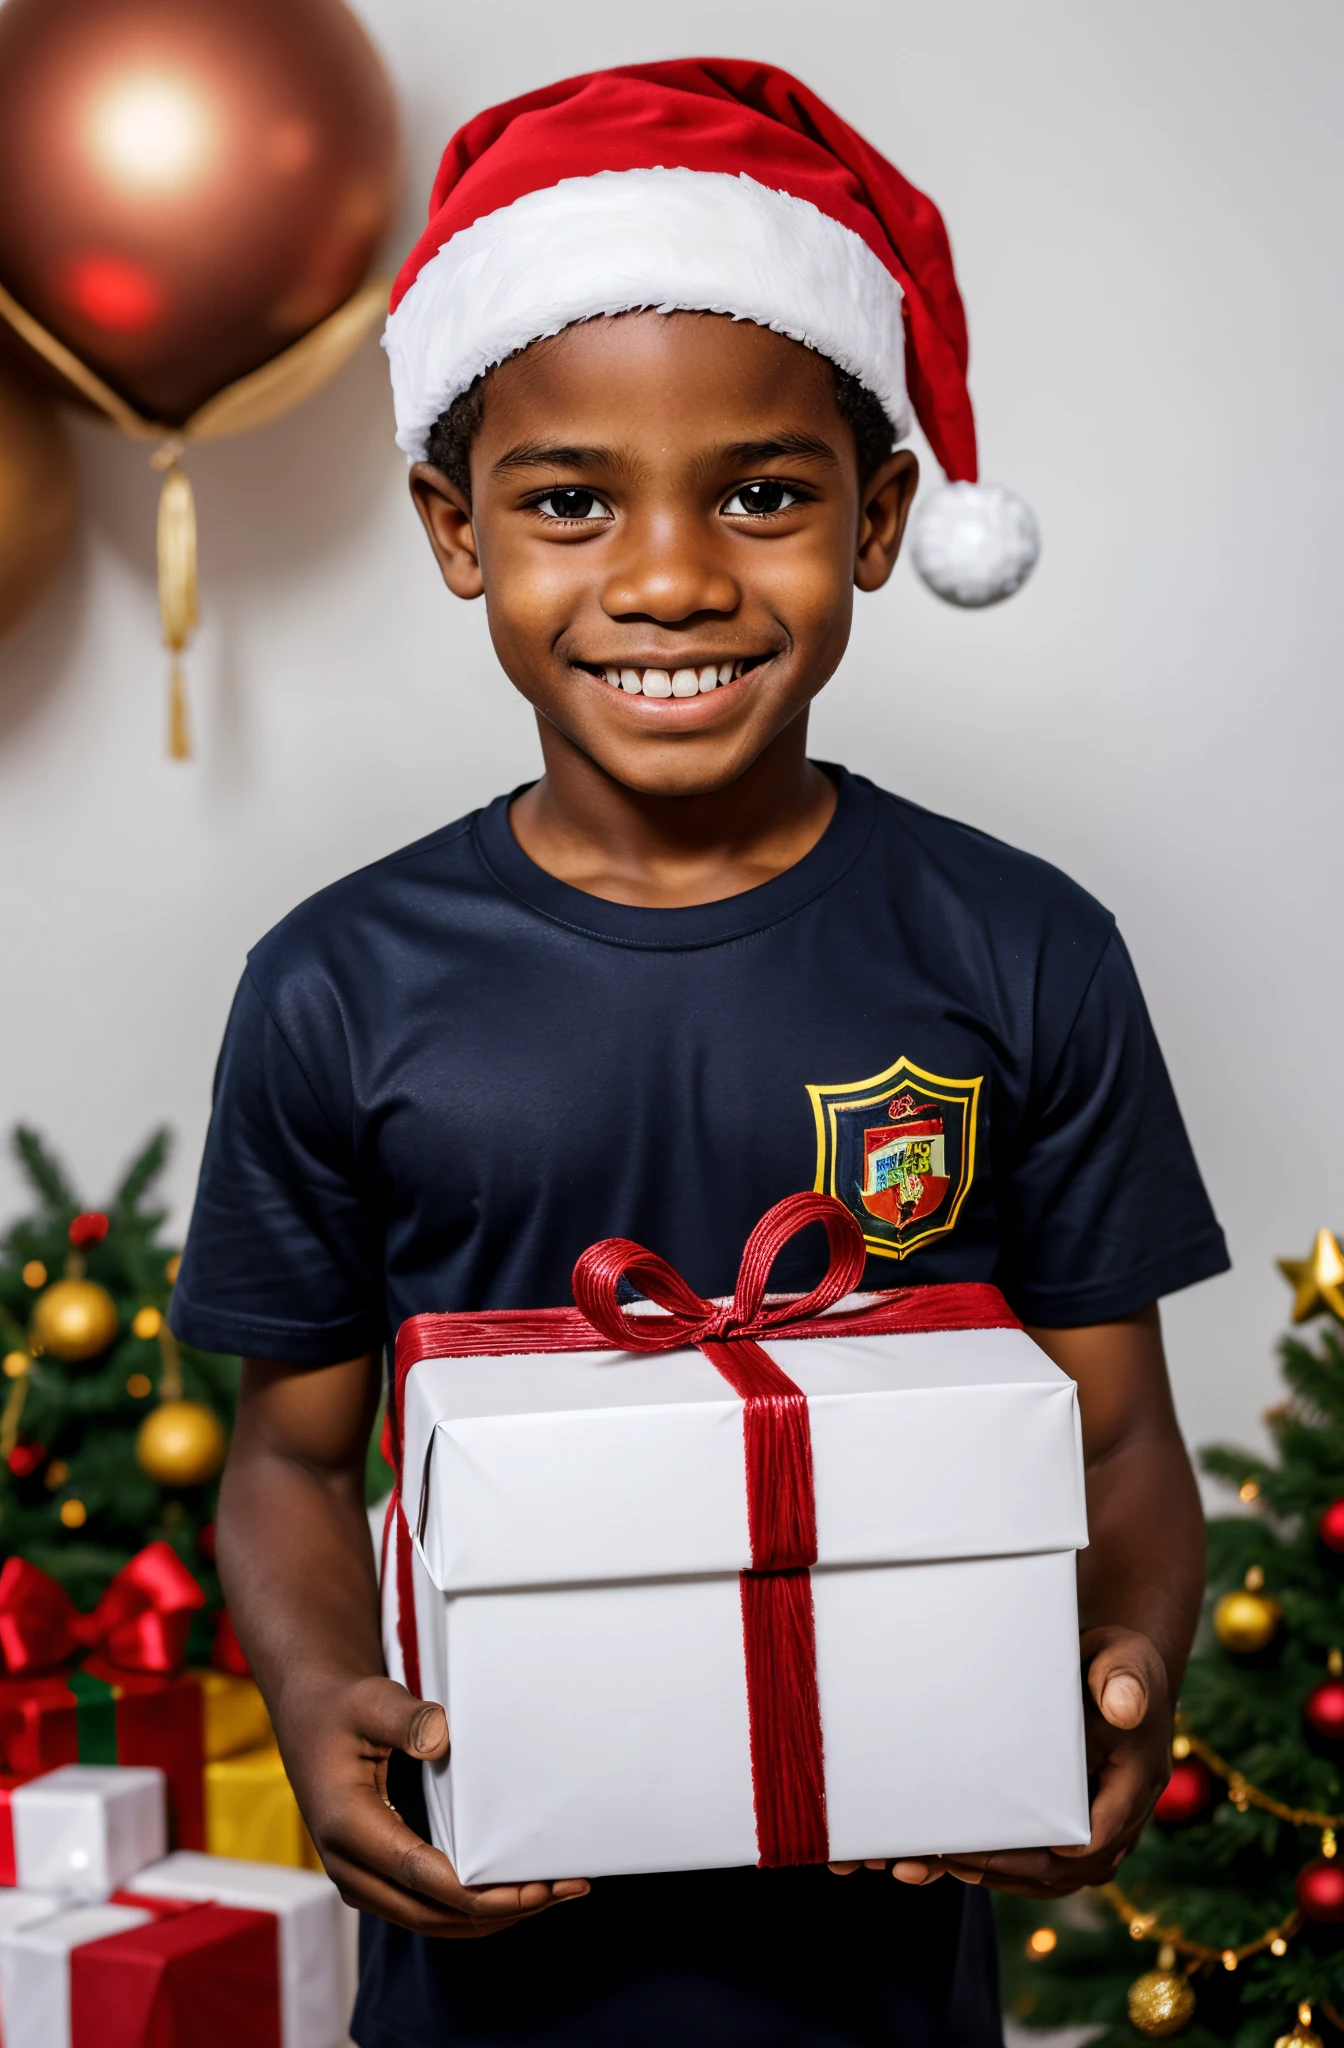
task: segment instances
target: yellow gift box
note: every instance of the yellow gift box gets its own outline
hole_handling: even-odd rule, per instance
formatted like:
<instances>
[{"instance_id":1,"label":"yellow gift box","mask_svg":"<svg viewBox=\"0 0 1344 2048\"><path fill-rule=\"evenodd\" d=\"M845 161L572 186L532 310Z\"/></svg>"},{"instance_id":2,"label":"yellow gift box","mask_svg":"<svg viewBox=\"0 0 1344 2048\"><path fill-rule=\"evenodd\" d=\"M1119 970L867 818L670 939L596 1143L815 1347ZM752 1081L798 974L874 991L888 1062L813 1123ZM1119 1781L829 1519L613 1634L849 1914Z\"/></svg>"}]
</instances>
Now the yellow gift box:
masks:
<instances>
[{"instance_id":1,"label":"yellow gift box","mask_svg":"<svg viewBox=\"0 0 1344 2048\"><path fill-rule=\"evenodd\" d=\"M264 1747L272 1741L270 1717L254 1680L210 1669L192 1669L188 1675L197 1683L201 1696L203 1751L206 1765Z\"/></svg>"},{"instance_id":2,"label":"yellow gift box","mask_svg":"<svg viewBox=\"0 0 1344 2048\"><path fill-rule=\"evenodd\" d=\"M322 1866L300 1813L276 1744L272 1742L247 1752L207 1762L204 1774L206 1850L215 1855L320 1870Z\"/></svg>"}]
</instances>

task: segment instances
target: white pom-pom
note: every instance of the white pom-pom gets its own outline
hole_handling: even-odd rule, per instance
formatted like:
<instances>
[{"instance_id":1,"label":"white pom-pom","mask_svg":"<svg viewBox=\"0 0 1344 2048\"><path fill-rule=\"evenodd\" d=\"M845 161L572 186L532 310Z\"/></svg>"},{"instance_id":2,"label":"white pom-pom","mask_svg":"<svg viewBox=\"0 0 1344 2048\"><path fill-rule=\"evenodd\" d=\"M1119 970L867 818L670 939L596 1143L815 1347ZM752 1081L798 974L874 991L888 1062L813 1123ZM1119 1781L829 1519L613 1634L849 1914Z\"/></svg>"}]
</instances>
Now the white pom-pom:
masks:
<instances>
[{"instance_id":1,"label":"white pom-pom","mask_svg":"<svg viewBox=\"0 0 1344 2048\"><path fill-rule=\"evenodd\" d=\"M961 607L983 607L1010 596L1027 580L1039 557L1040 539L1035 517L1024 501L1005 487L996 484L953 482L934 490L917 514L911 541L911 554L918 573L937 595Z\"/></svg>"}]
</instances>

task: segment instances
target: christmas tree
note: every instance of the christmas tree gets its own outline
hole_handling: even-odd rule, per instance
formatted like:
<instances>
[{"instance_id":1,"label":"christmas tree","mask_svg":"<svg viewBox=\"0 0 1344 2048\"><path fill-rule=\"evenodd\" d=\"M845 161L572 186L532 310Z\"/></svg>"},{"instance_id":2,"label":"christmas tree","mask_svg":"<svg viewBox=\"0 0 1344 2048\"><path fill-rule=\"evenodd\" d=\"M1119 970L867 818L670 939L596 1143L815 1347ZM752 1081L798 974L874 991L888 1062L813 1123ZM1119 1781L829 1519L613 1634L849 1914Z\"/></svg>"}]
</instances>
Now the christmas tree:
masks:
<instances>
[{"instance_id":1,"label":"christmas tree","mask_svg":"<svg viewBox=\"0 0 1344 2048\"><path fill-rule=\"evenodd\" d=\"M1236 1490L1247 1512L1210 1520L1207 1616L1183 1683L1170 1782L1138 1847L1110 1886L1059 1907L1006 1899L1001 1910L1006 2004L1029 2026L1099 2023L1101 2048L1181 2035L1189 2048L1281 2048L1344 2044L1344 1857L1337 1856L1336 1832L1344 1829L1344 1255L1331 1233L1322 1230L1308 1259L1278 1262L1295 1289L1294 1323L1324 1313L1330 1321L1314 1345L1289 1336L1280 1348L1289 1397L1266 1417L1277 1460L1220 1445L1202 1453L1203 1469Z\"/></svg>"},{"instance_id":2,"label":"christmas tree","mask_svg":"<svg viewBox=\"0 0 1344 2048\"><path fill-rule=\"evenodd\" d=\"M212 1544L216 1492L236 1396L238 1361L180 1347L165 1320L178 1254L160 1235L165 1216L148 1202L169 1153L167 1132L156 1133L133 1163L103 1211L84 1209L56 1160L32 1131L19 1128L13 1144L38 1203L33 1213L12 1225L0 1246L0 1350L3 1354L4 1391L0 1422L0 1557L20 1555L58 1580L82 1610L91 1608L119 1568L153 1538L165 1538L205 1590L206 1608L195 1624L194 1656L208 1662L211 1618L221 1603Z\"/></svg>"}]
</instances>

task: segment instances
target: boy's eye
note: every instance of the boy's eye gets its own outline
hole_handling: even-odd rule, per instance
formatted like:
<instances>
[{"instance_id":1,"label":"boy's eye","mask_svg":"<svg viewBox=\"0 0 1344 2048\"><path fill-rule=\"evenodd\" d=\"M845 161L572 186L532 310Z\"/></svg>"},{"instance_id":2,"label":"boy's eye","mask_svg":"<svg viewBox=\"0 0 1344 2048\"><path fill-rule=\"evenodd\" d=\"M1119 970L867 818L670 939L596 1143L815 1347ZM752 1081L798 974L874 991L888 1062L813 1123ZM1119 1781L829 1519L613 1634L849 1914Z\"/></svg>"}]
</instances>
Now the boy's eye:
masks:
<instances>
[{"instance_id":1,"label":"boy's eye","mask_svg":"<svg viewBox=\"0 0 1344 2048\"><path fill-rule=\"evenodd\" d=\"M609 510L591 490L580 488L564 488L551 491L535 502L538 510L550 519L577 521L611 518Z\"/></svg>"},{"instance_id":2,"label":"boy's eye","mask_svg":"<svg viewBox=\"0 0 1344 2048\"><path fill-rule=\"evenodd\" d=\"M766 515L776 513L799 501L799 494L783 483L774 480L764 479L739 488L722 507L724 514L731 516L754 515Z\"/></svg>"}]
</instances>

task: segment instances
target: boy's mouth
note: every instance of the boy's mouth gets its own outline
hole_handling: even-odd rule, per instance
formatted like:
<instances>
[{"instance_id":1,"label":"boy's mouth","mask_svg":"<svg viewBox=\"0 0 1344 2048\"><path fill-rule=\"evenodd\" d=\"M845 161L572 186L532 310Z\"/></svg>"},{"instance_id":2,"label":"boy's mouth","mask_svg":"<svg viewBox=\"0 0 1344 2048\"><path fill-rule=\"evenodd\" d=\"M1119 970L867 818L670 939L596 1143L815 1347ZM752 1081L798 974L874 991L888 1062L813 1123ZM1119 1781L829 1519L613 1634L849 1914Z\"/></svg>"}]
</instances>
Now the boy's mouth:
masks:
<instances>
[{"instance_id":1,"label":"boy's mouth","mask_svg":"<svg viewBox=\"0 0 1344 2048\"><path fill-rule=\"evenodd\" d=\"M766 654L674 668L601 665L583 662L573 664L588 674L627 694L656 698L688 698L706 694L737 681L769 659Z\"/></svg>"}]
</instances>

